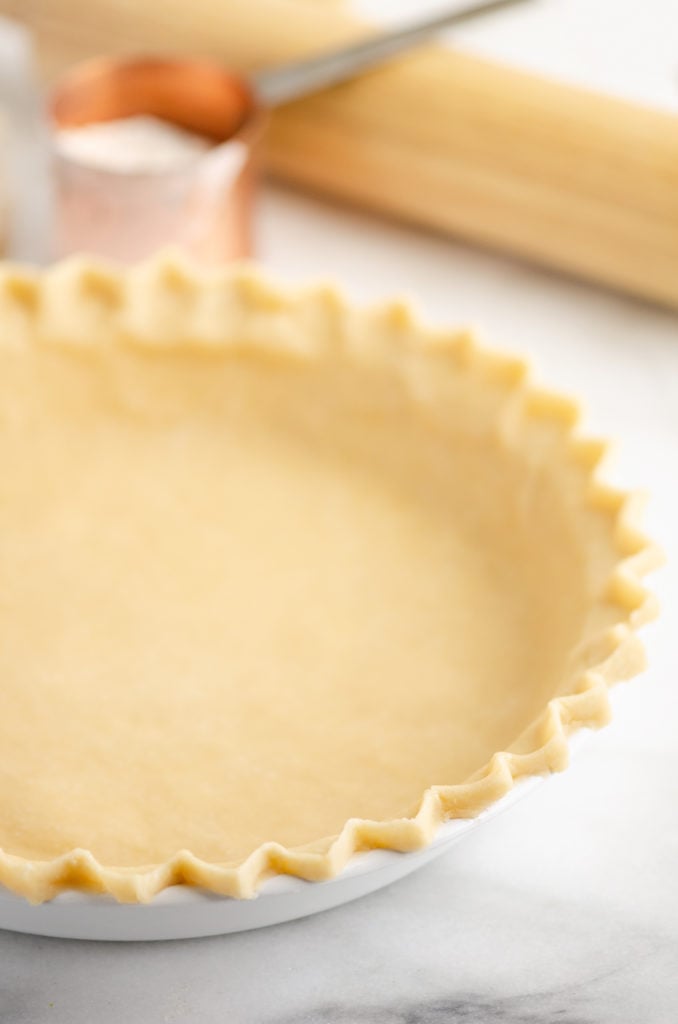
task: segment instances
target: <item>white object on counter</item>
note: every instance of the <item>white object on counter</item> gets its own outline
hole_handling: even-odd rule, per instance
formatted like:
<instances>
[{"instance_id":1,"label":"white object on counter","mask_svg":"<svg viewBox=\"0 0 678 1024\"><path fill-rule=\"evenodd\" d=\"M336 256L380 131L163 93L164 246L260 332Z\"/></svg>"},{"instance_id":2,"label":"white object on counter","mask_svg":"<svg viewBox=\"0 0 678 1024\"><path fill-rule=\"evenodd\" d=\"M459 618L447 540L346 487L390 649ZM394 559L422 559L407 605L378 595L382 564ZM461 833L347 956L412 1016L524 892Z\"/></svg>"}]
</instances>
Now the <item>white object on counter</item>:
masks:
<instances>
[{"instance_id":1,"label":"white object on counter","mask_svg":"<svg viewBox=\"0 0 678 1024\"><path fill-rule=\"evenodd\" d=\"M5 255L8 239L9 190L6 169L6 156L8 145L7 118L0 102L0 255Z\"/></svg>"},{"instance_id":2,"label":"white object on counter","mask_svg":"<svg viewBox=\"0 0 678 1024\"><path fill-rule=\"evenodd\" d=\"M36 80L30 37L22 26L0 17L0 254L31 262L43 262L48 258L51 233L51 194L48 135Z\"/></svg>"}]
</instances>

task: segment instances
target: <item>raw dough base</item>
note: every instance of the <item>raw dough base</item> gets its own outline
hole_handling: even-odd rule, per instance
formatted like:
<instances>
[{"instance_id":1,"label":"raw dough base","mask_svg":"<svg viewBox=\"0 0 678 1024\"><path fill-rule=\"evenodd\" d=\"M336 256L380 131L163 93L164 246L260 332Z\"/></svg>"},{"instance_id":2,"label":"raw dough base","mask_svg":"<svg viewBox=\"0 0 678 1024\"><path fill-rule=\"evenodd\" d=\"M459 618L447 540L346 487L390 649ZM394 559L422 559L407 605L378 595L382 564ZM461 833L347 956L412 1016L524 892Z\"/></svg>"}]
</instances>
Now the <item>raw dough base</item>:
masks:
<instances>
[{"instance_id":1,"label":"raw dough base","mask_svg":"<svg viewBox=\"0 0 678 1024\"><path fill-rule=\"evenodd\" d=\"M134 345L100 344L93 338L76 352L57 344L8 347L0 355L3 385L0 394L0 674L0 848L11 856L44 861L81 847L106 866L158 865L184 849L209 862L235 866L266 841L323 852L349 819L387 821L415 814L428 787L462 783L519 739L550 700L571 684L576 644L620 619L614 602L592 610L619 559L606 510L581 509L589 483L581 465L560 471L492 429L467 428L464 409L438 419L389 364L322 356L282 359L265 352L202 351L185 344L159 353ZM557 451L568 443L561 426L532 430Z\"/></svg>"}]
</instances>

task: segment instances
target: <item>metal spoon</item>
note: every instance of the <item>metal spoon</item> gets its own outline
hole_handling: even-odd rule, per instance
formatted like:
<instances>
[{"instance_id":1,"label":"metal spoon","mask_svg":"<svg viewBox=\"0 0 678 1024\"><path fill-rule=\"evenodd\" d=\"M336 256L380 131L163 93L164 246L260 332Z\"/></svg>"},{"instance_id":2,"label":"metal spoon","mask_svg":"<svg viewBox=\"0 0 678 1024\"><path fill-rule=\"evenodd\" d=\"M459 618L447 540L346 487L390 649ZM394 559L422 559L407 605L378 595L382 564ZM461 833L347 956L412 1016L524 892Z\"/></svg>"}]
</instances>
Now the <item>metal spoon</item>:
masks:
<instances>
[{"instance_id":1,"label":"metal spoon","mask_svg":"<svg viewBox=\"0 0 678 1024\"><path fill-rule=\"evenodd\" d=\"M455 5L452 9L419 18L409 24L371 36L354 44L306 59L257 73L250 79L259 102L270 108L307 95L346 80L426 41L445 28L456 26L515 4L522 0L484 0L461 7Z\"/></svg>"}]
</instances>

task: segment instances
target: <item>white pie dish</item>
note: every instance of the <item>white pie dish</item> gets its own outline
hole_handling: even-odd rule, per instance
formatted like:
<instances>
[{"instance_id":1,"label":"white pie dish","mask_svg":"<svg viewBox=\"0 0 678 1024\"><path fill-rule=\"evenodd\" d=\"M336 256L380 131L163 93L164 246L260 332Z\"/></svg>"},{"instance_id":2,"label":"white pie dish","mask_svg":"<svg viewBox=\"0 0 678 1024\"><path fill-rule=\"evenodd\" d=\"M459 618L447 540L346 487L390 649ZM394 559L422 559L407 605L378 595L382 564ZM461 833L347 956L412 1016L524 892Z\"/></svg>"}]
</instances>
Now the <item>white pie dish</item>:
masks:
<instances>
[{"instance_id":1,"label":"white pie dish","mask_svg":"<svg viewBox=\"0 0 678 1024\"><path fill-rule=\"evenodd\" d=\"M61 893L49 902L34 906L0 886L0 929L52 937L109 941L138 941L183 939L246 931L308 916L349 902L385 886L409 874L439 856L481 824L507 809L549 776L520 779L509 793L473 819L455 819L442 824L434 840L423 849L405 853L383 850L374 850L353 856L341 874L327 881L310 883L295 877L278 875L264 883L254 898L245 900L219 896L200 889L184 886L173 886L161 892L148 904L117 903L112 897L71 891ZM570 750L577 746L588 730L583 730L570 740Z\"/></svg>"},{"instance_id":2,"label":"white pie dish","mask_svg":"<svg viewBox=\"0 0 678 1024\"><path fill-rule=\"evenodd\" d=\"M655 548L636 527L637 498L609 487L597 475L606 445L576 435L577 404L531 386L523 360L483 351L465 332L429 332L400 304L362 314L325 289L287 297L246 270L204 281L173 262L159 262L125 277L88 265L65 266L40 280L9 271L4 284L5 313L7 518L5 618L4 670L7 710L0 720L7 780L3 793L0 880L27 905L3 898L0 925L45 934L100 938L174 938L240 930L303 916L359 896L416 868L504 805L516 782L566 767L571 733L609 720L608 687L644 667L636 628L654 615L654 601L640 580L657 562ZM292 594L294 609L322 609L322 615L280 617ZM372 490L374 467L391 482ZM225 686L225 664L239 685ZM298 565L314 567L299 583ZM190 495L169 505L162 496Z\"/></svg>"}]
</instances>

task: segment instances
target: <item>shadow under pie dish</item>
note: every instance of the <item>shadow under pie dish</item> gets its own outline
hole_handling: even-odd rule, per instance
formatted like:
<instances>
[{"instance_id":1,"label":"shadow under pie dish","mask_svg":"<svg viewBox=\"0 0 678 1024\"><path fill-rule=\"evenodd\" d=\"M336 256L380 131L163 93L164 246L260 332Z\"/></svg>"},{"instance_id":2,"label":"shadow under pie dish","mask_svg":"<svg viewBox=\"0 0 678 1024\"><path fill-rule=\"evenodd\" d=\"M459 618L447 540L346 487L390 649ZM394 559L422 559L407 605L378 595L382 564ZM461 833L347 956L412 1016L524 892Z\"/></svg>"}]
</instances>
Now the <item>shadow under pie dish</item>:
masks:
<instances>
[{"instance_id":1,"label":"shadow under pie dish","mask_svg":"<svg viewBox=\"0 0 678 1024\"><path fill-rule=\"evenodd\" d=\"M124 273L78 261L35 275L6 267L0 278L0 692L0 884L36 903L69 888L108 893L120 901L146 901L170 884L196 885L227 896L248 897L275 872L317 881L335 877L354 853L376 848L410 851L426 846L445 819L472 817L504 796L519 778L565 768L569 733L607 720L607 687L643 667L637 629L655 610L641 577L657 562L657 551L637 529L636 500L599 482L595 473L606 446L576 435L577 404L531 387L524 362L480 348L467 333L426 330L400 302L367 311L353 310L330 288L282 292L248 268L206 275L165 257Z\"/></svg>"}]
</instances>

